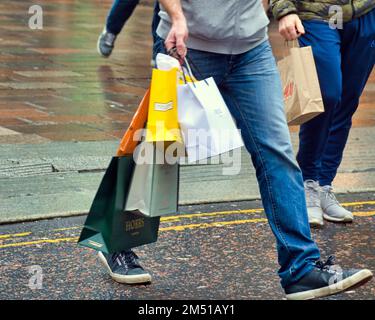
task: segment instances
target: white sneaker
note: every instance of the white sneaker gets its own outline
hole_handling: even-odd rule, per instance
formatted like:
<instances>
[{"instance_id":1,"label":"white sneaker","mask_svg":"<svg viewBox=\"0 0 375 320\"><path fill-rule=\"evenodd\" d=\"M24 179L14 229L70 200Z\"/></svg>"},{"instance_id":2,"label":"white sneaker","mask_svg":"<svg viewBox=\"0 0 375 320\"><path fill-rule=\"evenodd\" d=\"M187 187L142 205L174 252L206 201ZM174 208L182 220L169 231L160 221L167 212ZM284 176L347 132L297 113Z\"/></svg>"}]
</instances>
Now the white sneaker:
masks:
<instances>
[{"instance_id":1,"label":"white sneaker","mask_svg":"<svg viewBox=\"0 0 375 320\"><path fill-rule=\"evenodd\" d=\"M328 185L321 187L320 196L321 206L323 210L323 217L327 220L333 222L353 222L353 214L349 211L342 207L336 198L333 192L333 188Z\"/></svg>"},{"instance_id":2,"label":"white sneaker","mask_svg":"<svg viewBox=\"0 0 375 320\"><path fill-rule=\"evenodd\" d=\"M323 218L323 211L321 206L320 195L320 188L318 182L313 180L305 180L304 183L305 192L307 208L309 224L312 226L323 226L324 223Z\"/></svg>"}]
</instances>

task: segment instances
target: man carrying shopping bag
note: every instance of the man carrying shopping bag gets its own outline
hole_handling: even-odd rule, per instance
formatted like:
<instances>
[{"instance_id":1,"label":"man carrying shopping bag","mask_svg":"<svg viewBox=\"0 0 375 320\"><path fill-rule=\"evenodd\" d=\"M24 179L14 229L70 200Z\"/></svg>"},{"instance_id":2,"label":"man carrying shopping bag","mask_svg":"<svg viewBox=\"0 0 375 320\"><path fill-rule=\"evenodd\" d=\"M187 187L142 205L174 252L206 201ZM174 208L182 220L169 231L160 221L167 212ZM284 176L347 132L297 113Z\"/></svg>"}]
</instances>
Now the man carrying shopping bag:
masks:
<instances>
[{"instance_id":1,"label":"man carrying shopping bag","mask_svg":"<svg viewBox=\"0 0 375 320\"><path fill-rule=\"evenodd\" d=\"M267 37L267 26L269 22L260 0L236 1L232 0L200 1L161 0L162 9L160 13L161 21L157 31L160 38L155 45L156 52L164 52L164 41L167 51L176 46L181 61L187 53L199 70L203 79L213 76L230 110L242 132L242 136L247 149L251 154L256 171L264 208L272 230L276 238L280 268L278 273L288 299L307 299L336 293L369 280L373 276L369 270L343 270L342 274L336 271L331 257L324 263L320 260L320 253L310 234L305 199L302 176L293 154L289 133L285 117L281 85L278 70Z\"/></svg>"},{"instance_id":2,"label":"man carrying shopping bag","mask_svg":"<svg viewBox=\"0 0 375 320\"><path fill-rule=\"evenodd\" d=\"M297 157L303 176L310 224L320 226L324 224L323 216L327 221L338 222L352 222L353 214L340 205L333 192L332 183L342 160L344 150L352 123L352 117L358 106L360 97L375 63L375 0L353 0L349 1L329 0L321 0L299 1L296 7L296 1L282 0L272 0L273 15L279 20L279 31L284 38L290 41L298 38L301 47L311 46L314 56L324 104L325 112L301 126L299 135L300 141Z\"/></svg>"}]
</instances>

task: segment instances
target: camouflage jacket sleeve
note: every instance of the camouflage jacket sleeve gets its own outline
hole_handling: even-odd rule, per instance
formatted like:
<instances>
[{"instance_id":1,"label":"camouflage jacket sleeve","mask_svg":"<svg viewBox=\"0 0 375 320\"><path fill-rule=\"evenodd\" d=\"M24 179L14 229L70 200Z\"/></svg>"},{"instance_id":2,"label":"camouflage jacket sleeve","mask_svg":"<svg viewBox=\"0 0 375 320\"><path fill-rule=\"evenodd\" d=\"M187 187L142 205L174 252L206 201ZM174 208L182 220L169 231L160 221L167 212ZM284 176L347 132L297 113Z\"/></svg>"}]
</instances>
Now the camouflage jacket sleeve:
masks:
<instances>
[{"instance_id":1,"label":"camouflage jacket sleeve","mask_svg":"<svg viewBox=\"0 0 375 320\"><path fill-rule=\"evenodd\" d=\"M287 15L293 13L297 13L297 9L295 4L295 0L271 0L271 7L274 17L278 20Z\"/></svg>"}]
</instances>

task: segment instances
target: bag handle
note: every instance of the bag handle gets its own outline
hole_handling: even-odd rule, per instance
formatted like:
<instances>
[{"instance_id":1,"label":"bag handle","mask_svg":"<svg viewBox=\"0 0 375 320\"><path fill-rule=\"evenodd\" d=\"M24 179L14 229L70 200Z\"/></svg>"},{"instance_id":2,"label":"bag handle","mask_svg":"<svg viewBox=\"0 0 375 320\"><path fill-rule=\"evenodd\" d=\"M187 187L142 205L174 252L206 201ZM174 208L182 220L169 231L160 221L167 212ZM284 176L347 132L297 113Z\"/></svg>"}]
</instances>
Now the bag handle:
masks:
<instances>
[{"instance_id":1,"label":"bag handle","mask_svg":"<svg viewBox=\"0 0 375 320\"><path fill-rule=\"evenodd\" d=\"M190 64L192 65L194 69L207 85L208 87L209 85L207 81L202 75L202 74L189 56L186 56L184 59L184 63L186 67L187 72L192 82L194 87L195 87L195 78L193 75L192 70ZM167 53L171 56L180 60L180 57L178 53L177 54L177 49L176 47L172 47ZM182 71L185 83L186 84L187 82L185 72L183 67L182 70Z\"/></svg>"},{"instance_id":2,"label":"bag handle","mask_svg":"<svg viewBox=\"0 0 375 320\"><path fill-rule=\"evenodd\" d=\"M186 56L184 60L185 63L187 67L188 71L190 74L190 76L192 76L192 72L191 69L190 64L192 65L194 69L203 80L206 84L208 87L209 85L207 81L203 76L201 72L200 72L198 67L197 67L189 56ZM194 76L193 78L193 84L194 82Z\"/></svg>"},{"instance_id":3,"label":"bag handle","mask_svg":"<svg viewBox=\"0 0 375 320\"><path fill-rule=\"evenodd\" d=\"M285 40L284 45L288 47L289 47L290 42L292 44L292 48L297 47L299 47L297 40L296 39L291 41Z\"/></svg>"},{"instance_id":4,"label":"bag handle","mask_svg":"<svg viewBox=\"0 0 375 320\"><path fill-rule=\"evenodd\" d=\"M285 50L283 50L283 58L287 57L286 56L286 52L289 52L290 48L298 48L299 46L297 41L296 39L291 41L285 40L284 42L284 46ZM291 47L290 45L291 43Z\"/></svg>"},{"instance_id":5,"label":"bag handle","mask_svg":"<svg viewBox=\"0 0 375 320\"><path fill-rule=\"evenodd\" d=\"M191 68L186 57L184 59L184 64L186 65L186 69L189 76L194 87L195 87L195 77L193 76ZM182 72L184 76L185 84L187 84L186 78L185 75L184 67L182 67Z\"/></svg>"},{"instance_id":6,"label":"bag handle","mask_svg":"<svg viewBox=\"0 0 375 320\"><path fill-rule=\"evenodd\" d=\"M181 60L176 47L172 47L171 49L167 51L167 54L172 57L180 61ZM187 84L186 75L184 69L185 68L181 68L183 76L183 77L185 84ZM188 67L188 74L191 78L192 82L193 80L192 73L189 65ZM185 57L184 62L186 65L186 59Z\"/></svg>"}]
</instances>

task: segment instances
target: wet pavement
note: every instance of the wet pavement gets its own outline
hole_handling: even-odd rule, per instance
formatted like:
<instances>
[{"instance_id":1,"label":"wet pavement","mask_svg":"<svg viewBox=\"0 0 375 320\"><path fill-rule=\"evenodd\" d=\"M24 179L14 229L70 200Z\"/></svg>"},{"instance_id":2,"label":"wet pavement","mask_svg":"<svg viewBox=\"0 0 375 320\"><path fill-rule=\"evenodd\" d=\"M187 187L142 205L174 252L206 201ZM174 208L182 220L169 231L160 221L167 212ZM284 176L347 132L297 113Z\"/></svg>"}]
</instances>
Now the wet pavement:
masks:
<instances>
[{"instance_id":1,"label":"wet pavement","mask_svg":"<svg viewBox=\"0 0 375 320\"><path fill-rule=\"evenodd\" d=\"M179 214L162 217L158 242L134 249L141 258L142 264L153 274L153 282L149 285L126 286L113 282L97 259L95 251L77 246L76 241L85 217L75 217L0 226L0 276L0 299L284 299L276 272L278 267L276 257L274 240L263 211L258 201L181 207ZM374 241L375 223L375 193L369 194L358 194L340 198L346 208L353 210L356 222L349 224L326 223L323 229L312 229L312 235L319 245L324 258L334 253L341 267L365 267L375 270ZM375 299L375 283L373 280L364 287L325 299ZM29 285L31 278L37 270L43 275L40 289L31 289Z\"/></svg>"},{"instance_id":2,"label":"wet pavement","mask_svg":"<svg viewBox=\"0 0 375 320\"><path fill-rule=\"evenodd\" d=\"M5 18L0 21L0 43L1 47L0 62L0 126L8 128L27 136L32 135L55 141L65 141L110 140L120 137L126 128L138 102L148 85L150 72L151 38L149 34L152 10L150 6L140 5L116 44L116 49L110 60L102 59L96 51L97 38L103 27L106 12L111 2L107 1L38 1L43 10L43 21L44 25L42 30L32 30L28 28L28 9L34 1L14 1L10 4L0 3L0 15Z\"/></svg>"},{"instance_id":3,"label":"wet pavement","mask_svg":"<svg viewBox=\"0 0 375 320\"><path fill-rule=\"evenodd\" d=\"M104 171L144 92L149 83L151 50L150 24L152 12L151 1L142 1L116 41L116 47L110 59L101 58L96 50L97 38L102 28L111 1L75 1L71 0L39 1L44 13L43 30L31 30L28 26L30 0L21 0L0 4L0 13L2 17L0 24L0 223L56 216L63 216L87 212ZM363 95L359 109L354 117L354 124L339 172L334 184L338 193L375 191L375 149L370 147L374 144L375 130L375 74L373 73ZM181 179L181 204L258 199L259 194L254 172L248 154L244 152L241 161L233 166L241 166L240 174L223 177L220 165L183 167ZM276 57L280 58L286 53L282 38L277 34L277 26L274 21L270 26L270 38ZM296 151L298 146L297 127L291 127L293 144Z\"/></svg>"},{"instance_id":4,"label":"wet pavement","mask_svg":"<svg viewBox=\"0 0 375 320\"><path fill-rule=\"evenodd\" d=\"M107 10L112 1L84 1L62 0L56 1L37 1L43 9L43 21L44 25L42 30L32 30L28 28L28 8L35 2L28 0L19 0L0 4L0 15L3 17L0 22L0 126L10 129L22 134L18 136L0 134L0 143L21 143L25 141L43 142L47 139L54 141L86 141L111 140L121 137L140 99L149 83L151 48L150 28L152 9L148 4L153 1L142 1L118 38L115 49L110 59L102 59L96 51L97 37L103 27ZM354 127L375 126L375 74L373 73L362 98L360 107L354 121ZM274 22L270 28L270 37L276 57L280 58L286 53L283 41L277 32L277 26Z\"/></svg>"}]
</instances>

